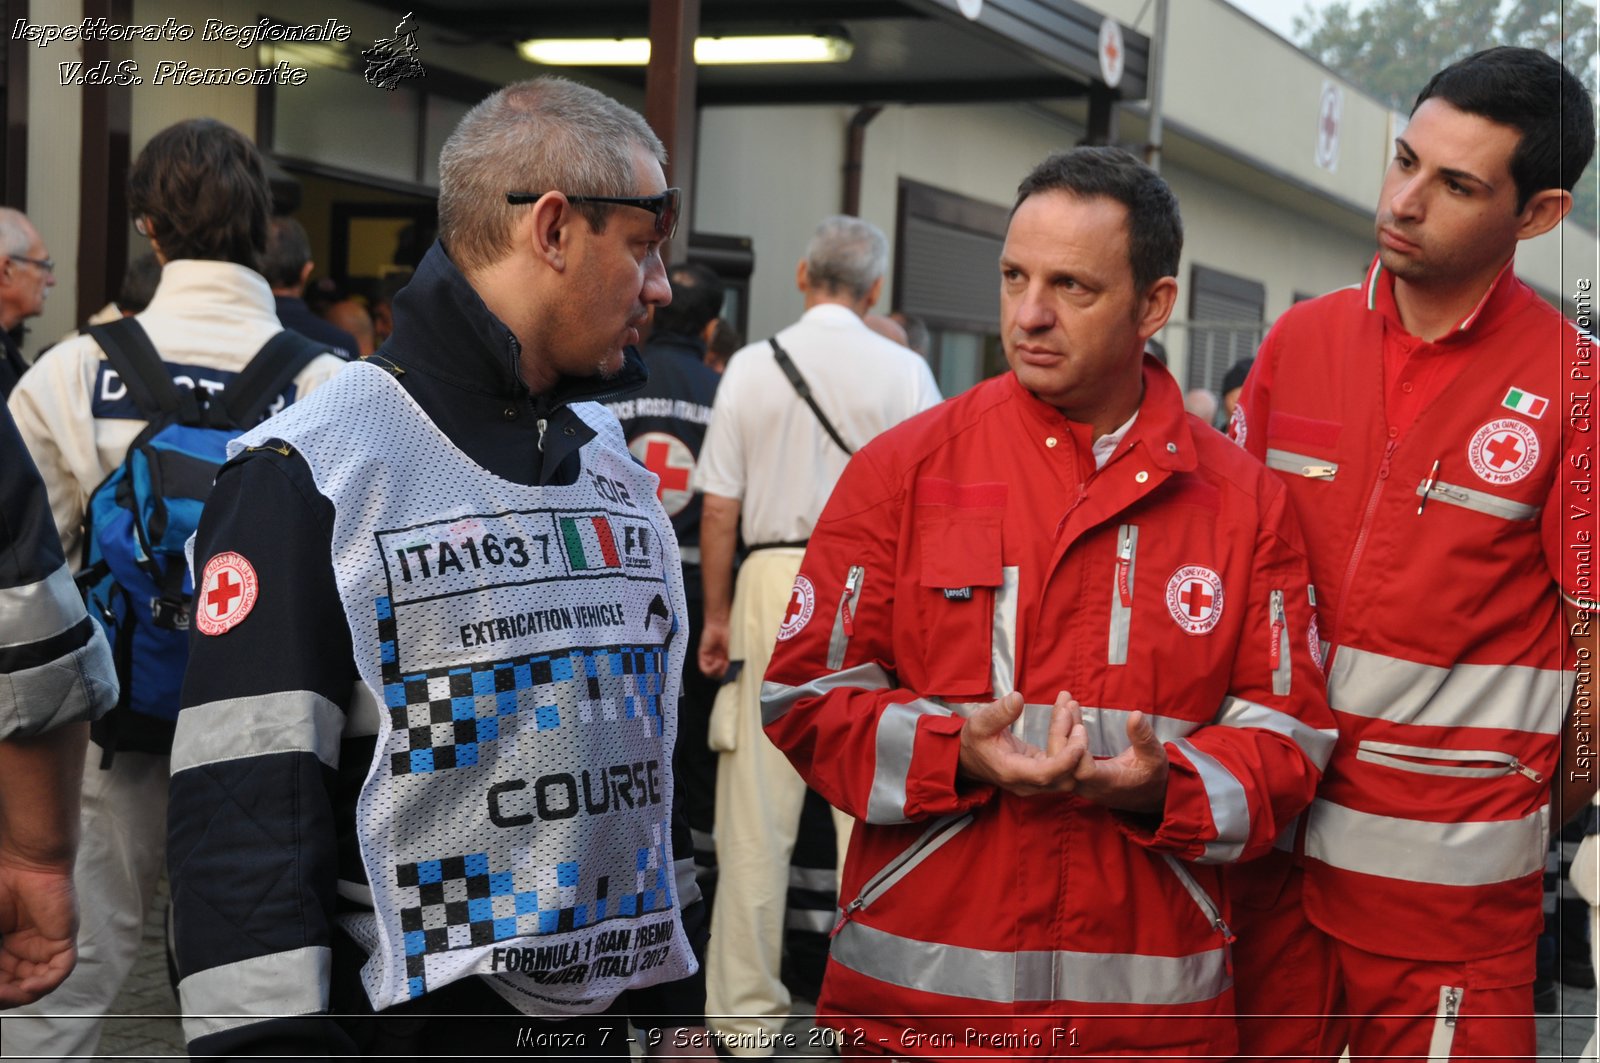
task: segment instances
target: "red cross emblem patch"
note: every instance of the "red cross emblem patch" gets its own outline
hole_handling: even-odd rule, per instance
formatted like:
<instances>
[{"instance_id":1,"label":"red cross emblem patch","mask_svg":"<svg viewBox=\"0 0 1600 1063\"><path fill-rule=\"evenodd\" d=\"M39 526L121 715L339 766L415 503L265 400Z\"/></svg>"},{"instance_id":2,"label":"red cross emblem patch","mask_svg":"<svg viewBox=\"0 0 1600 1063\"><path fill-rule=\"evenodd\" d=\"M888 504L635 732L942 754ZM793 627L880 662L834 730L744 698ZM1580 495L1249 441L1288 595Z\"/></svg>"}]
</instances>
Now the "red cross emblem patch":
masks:
<instances>
[{"instance_id":1,"label":"red cross emblem patch","mask_svg":"<svg viewBox=\"0 0 1600 1063\"><path fill-rule=\"evenodd\" d=\"M1474 473L1490 484L1503 485L1518 481L1529 475L1538 464L1540 453L1539 439L1535 430L1524 422L1514 418L1500 418L1483 425L1473 436L1468 447L1469 462Z\"/></svg>"},{"instance_id":2,"label":"red cross emblem patch","mask_svg":"<svg viewBox=\"0 0 1600 1063\"><path fill-rule=\"evenodd\" d=\"M248 616L258 598L258 579L252 565L241 555L233 552L225 552L213 556L206 564L197 594L194 609L195 624L204 635L221 635L235 627Z\"/></svg>"},{"instance_id":3,"label":"red cross emblem patch","mask_svg":"<svg viewBox=\"0 0 1600 1063\"><path fill-rule=\"evenodd\" d=\"M813 616L815 608L815 592L812 582L804 575L797 575L785 613L777 637L777 641L785 641L797 635L806 625Z\"/></svg>"},{"instance_id":4,"label":"red cross emblem patch","mask_svg":"<svg viewBox=\"0 0 1600 1063\"><path fill-rule=\"evenodd\" d=\"M1210 632L1220 620L1224 602L1223 584L1220 577L1213 569L1198 565L1187 565L1178 569L1169 579L1166 590L1166 603L1173 618L1184 631L1192 635L1201 635Z\"/></svg>"},{"instance_id":5,"label":"red cross emblem patch","mask_svg":"<svg viewBox=\"0 0 1600 1063\"><path fill-rule=\"evenodd\" d=\"M629 442L630 452L652 473L659 477L657 495L668 517L676 516L688 506L693 497L690 485L695 463L694 454L682 440L666 432L646 432Z\"/></svg>"}]
</instances>

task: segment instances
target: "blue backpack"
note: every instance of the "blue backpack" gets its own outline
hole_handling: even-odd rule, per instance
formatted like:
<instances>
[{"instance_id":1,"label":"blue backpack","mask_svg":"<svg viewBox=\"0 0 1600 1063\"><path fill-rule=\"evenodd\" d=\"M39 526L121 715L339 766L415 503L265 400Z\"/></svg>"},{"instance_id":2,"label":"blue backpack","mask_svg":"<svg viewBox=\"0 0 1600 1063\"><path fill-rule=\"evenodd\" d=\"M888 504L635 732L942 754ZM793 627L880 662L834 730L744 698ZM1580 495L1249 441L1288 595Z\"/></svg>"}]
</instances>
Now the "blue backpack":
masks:
<instances>
[{"instance_id":1,"label":"blue backpack","mask_svg":"<svg viewBox=\"0 0 1600 1063\"><path fill-rule=\"evenodd\" d=\"M109 766L116 750L169 753L187 656L187 644L194 587L184 552L232 438L263 420L270 406L309 362L327 348L287 329L274 336L220 394L176 385L143 328L131 317L88 329L127 388L128 395L149 423L129 447L125 459L91 494L86 516L84 565L77 579L91 616L102 625L112 647L122 694L116 707L94 724L93 737L104 752L102 767Z\"/></svg>"}]
</instances>

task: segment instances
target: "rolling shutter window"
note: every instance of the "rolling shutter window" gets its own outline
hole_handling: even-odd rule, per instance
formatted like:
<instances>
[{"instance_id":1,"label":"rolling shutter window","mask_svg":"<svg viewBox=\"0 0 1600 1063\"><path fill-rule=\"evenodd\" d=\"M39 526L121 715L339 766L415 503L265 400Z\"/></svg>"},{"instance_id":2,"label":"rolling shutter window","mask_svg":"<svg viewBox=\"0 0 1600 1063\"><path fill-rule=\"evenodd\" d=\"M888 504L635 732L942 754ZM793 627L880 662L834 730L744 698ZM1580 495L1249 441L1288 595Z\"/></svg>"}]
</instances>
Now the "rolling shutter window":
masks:
<instances>
[{"instance_id":1,"label":"rolling shutter window","mask_svg":"<svg viewBox=\"0 0 1600 1063\"><path fill-rule=\"evenodd\" d=\"M1209 388L1220 395L1222 382L1229 368L1239 360L1253 357L1264 334L1264 284L1199 265L1192 269L1191 296L1189 319L1188 388Z\"/></svg>"},{"instance_id":2,"label":"rolling shutter window","mask_svg":"<svg viewBox=\"0 0 1600 1063\"><path fill-rule=\"evenodd\" d=\"M991 331L999 326L999 289L998 262L1004 239L964 230L930 219L912 216L906 218L902 235L901 291L897 303L905 312L939 324L984 325Z\"/></svg>"}]
</instances>

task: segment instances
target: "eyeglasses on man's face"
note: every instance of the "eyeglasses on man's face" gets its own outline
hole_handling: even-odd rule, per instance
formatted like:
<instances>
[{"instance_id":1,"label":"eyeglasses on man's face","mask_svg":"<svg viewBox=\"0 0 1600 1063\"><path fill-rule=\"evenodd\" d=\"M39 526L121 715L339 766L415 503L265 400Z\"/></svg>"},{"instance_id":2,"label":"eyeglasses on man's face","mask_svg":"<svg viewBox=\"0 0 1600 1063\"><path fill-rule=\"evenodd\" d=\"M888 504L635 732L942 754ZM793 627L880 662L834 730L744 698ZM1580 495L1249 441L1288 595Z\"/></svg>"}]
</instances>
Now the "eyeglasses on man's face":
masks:
<instances>
[{"instance_id":1,"label":"eyeglasses on man's face","mask_svg":"<svg viewBox=\"0 0 1600 1063\"><path fill-rule=\"evenodd\" d=\"M32 265L38 268L43 272L53 274L56 265L51 258L34 258L18 254L7 254L7 258Z\"/></svg>"},{"instance_id":2,"label":"eyeglasses on man's face","mask_svg":"<svg viewBox=\"0 0 1600 1063\"><path fill-rule=\"evenodd\" d=\"M594 203L637 207L651 212L655 217L655 232L658 239L669 240L675 234L681 203L681 188L669 188L657 195L625 197L572 195L564 197L571 203ZM534 203L548 193L507 192L506 197L508 204L516 205Z\"/></svg>"}]
</instances>

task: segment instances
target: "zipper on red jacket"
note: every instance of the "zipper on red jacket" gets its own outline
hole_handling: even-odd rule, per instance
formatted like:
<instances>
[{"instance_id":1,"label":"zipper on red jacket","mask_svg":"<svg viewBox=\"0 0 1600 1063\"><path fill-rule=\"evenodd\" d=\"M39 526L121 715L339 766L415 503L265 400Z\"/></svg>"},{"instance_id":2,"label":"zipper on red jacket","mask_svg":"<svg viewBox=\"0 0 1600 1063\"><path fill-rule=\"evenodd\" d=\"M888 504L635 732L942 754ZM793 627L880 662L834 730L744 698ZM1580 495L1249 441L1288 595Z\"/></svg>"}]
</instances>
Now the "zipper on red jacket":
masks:
<instances>
[{"instance_id":1,"label":"zipper on red jacket","mask_svg":"<svg viewBox=\"0 0 1600 1063\"><path fill-rule=\"evenodd\" d=\"M840 910L838 919L829 934L830 939L836 936L855 914L871 904L971 823L975 817L974 812L948 814L937 819L906 849L892 859L865 883L856 897Z\"/></svg>"},{"instance_id":2,"label":"zipper on red jacket","mask_svg":"<svg viewBox=\"0 0 1600 1063\"><path fill-rule=\"evenodd\" d=\"M1344 613L1349 607L1349 595L1359 562L1371 530L1385 483L1390 474L1392 456L1397 446L1397 441L1392 439L1386 445L1373 488L1361 522L1342 585L1340 597L1340 615L1335 634L1342 641L1344 637Z\"/></svg>"}]
</instances>

